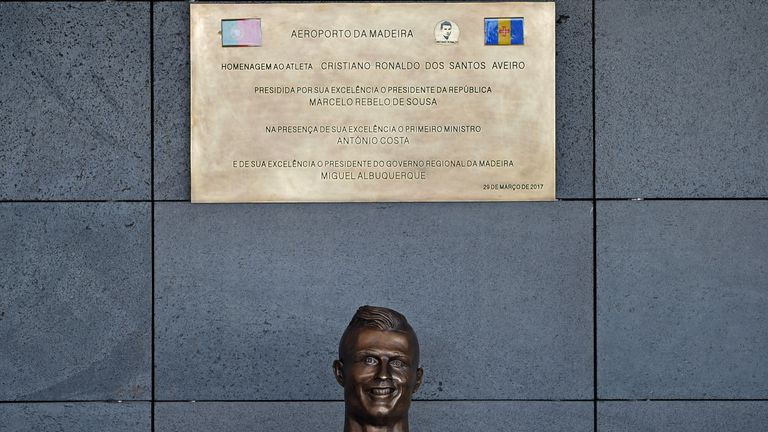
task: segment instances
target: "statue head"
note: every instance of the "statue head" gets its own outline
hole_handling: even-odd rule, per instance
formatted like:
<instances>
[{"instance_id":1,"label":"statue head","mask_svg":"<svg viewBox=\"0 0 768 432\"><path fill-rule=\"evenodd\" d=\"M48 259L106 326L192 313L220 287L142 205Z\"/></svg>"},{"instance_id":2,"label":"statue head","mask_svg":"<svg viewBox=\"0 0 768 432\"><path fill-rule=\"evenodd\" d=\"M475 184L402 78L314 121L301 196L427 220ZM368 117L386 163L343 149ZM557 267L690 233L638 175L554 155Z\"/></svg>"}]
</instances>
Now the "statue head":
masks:
<instances>
[{"instance_id":1,"label":"statue head","mask_svg":"<svg viewBox=\"0 0 768 432\"><path fill-rule=\"evenodd\" d=\"M416 334L403 315L391 309L371 306L362 306L357 311L341 337L339 345L339 358L333 364L336 380L344 389L346 419L345 430L357 430L367 425L374 426L389 426L393 430L408 431L408 412L412 394L421 386L423 371L419 366L419 346ZM352 427L353 423L360 427Z\"/></svg>"}]
</instances>

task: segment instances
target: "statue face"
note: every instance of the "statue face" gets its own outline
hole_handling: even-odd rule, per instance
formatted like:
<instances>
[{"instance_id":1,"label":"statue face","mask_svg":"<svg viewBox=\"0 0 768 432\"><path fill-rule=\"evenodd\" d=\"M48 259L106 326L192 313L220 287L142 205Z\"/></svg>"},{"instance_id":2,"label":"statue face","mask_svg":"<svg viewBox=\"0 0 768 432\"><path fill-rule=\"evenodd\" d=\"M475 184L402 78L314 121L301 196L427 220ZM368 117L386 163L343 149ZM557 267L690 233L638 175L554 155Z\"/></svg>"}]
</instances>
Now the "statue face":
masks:
<instances>
[{"instance_id":1,"label":"statue face","mask_svg":"<svg viewBox=\"0 0 768 432\"><path fill-rule=\"evenodd\" d=\"M333 364L337 380L344 388L347 414L367 424L382 425L391 424L406 416L410 405L412 393L416 391L421 383L423 372L418 366L418 354L416 344L408 333L365 328L354 331L349 335L342 349L343 358Z\"/></svg>"}]
</instances>

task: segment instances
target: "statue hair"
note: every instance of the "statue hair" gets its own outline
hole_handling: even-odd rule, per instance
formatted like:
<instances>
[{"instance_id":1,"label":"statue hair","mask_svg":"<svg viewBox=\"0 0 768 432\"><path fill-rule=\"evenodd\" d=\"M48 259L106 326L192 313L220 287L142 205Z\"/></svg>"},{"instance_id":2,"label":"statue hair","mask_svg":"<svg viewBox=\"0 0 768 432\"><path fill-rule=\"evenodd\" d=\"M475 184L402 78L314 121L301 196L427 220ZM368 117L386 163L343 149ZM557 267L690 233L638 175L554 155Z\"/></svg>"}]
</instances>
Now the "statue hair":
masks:
<instances>
[{"instance_id":1,"label":"statue hair","mask_svg":"<svg viewBox=\"0 0 768 432\"><path fill-rule=\"evenodd\" d=\"M339 343L339 358L342 359L342 348L346 339L355 330L365 328L371 328L386 331L391 331L409 334L412 338L415 344L416 352L418 355L418 341L415 332L406 319L401 313L388 308L366 305L358 308L344 332Z\"/></svg>"}]
</instances>

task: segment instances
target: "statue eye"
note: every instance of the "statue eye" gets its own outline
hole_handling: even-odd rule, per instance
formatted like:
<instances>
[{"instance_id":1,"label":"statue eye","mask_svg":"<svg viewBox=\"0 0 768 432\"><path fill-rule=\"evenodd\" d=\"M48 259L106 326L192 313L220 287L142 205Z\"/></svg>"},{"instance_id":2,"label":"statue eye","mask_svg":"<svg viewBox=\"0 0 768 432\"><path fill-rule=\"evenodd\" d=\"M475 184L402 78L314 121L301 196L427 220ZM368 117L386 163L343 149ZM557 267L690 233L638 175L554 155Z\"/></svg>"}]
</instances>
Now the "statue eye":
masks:
<instances>
[{"instance_id":1,"label":"statue eye","mask_svg":"<svg viewBox=\"0 0 768 432\"><path fill-rule=\"evenodd\" d=\"M376 358L368 356L369 357L365 357L364 362L367 365L374 365L378 363L378 361Z\"/></svg>"},{"instance_id":2,"label":"statue eye","mask_svg":"<svg viewBox=\"0 0 768 432\"><path fill-rule=\"evenodd\" d=\"M390 361L390 366L391 364L394 368L395 367L399 368L404 366L404 362L398 359L393 359L395 360Z\"/></svg>"}]
</instances>

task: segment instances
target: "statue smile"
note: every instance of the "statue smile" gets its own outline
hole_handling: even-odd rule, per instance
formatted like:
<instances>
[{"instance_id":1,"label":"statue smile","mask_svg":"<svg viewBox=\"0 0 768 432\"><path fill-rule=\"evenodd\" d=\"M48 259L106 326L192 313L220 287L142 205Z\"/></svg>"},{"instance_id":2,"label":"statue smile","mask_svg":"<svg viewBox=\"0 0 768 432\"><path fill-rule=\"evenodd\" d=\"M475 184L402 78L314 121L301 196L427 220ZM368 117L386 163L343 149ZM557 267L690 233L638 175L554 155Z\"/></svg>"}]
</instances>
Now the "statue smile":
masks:
<instances>
[{"instance_id":1,"label":"statue smile","mask_svg":"<svg viewBox=\"0 0 768 432\"><path fill-rule=\"evenodd\" d=\"M369 392L372 396L377 397L387 397L391 395L395 392L395 389L391 387L384 387L382 388L373 388L369 390Z\"/></svg>"}]
</instances>

